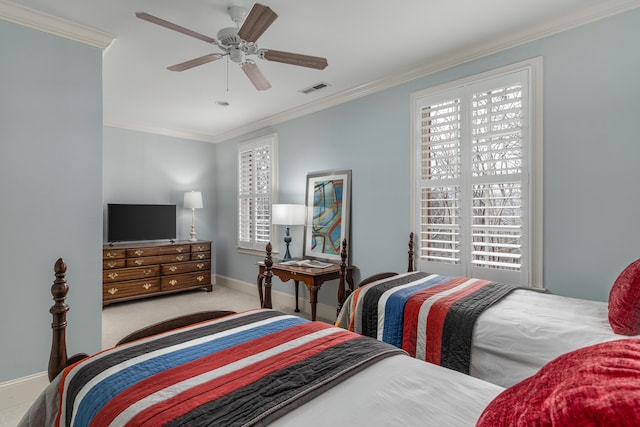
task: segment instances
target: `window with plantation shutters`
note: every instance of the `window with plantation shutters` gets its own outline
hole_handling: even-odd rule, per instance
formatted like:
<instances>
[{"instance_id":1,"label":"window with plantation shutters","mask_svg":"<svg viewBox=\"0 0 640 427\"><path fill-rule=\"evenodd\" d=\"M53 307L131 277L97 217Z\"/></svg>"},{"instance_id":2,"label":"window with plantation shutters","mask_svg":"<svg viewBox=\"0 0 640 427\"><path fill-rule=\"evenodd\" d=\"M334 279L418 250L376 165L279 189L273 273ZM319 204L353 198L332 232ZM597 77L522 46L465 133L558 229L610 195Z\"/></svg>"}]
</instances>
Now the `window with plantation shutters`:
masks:
<instances>
[{"instance_id":1,"label":"window with plantation shutters","mask_svg":"<svg viewBox=\"0 0 640 427\"><path fill-rule=\"evenodd\" d=\"M541 165L534 165L534 160L540 157L531 124L540 119L533 114L539 110L532 107L533 65L510 71L470 79L414 94L413 135L414 180L413 213L419 269L437 274L458 275L533 286L541 286L541 257L535 256L541 244L541 219L536 217L542 199L536 200L534 186L542 184Z\"/></svg>"},{"instance_id":2,"label":"window with plantation shutters","mask_svg":"<svg viewBox=\"0 0 640 427\"><path fill-rule=\"evenodd\" d=\"M275 134L265 137L242 143L238 145L238 247L243 249L263 251L266 243L270 241L272 236L271 227L271 207L276 189L276 174L275 170L276 146L276 139Z\"/></svg>"}]
</instances>

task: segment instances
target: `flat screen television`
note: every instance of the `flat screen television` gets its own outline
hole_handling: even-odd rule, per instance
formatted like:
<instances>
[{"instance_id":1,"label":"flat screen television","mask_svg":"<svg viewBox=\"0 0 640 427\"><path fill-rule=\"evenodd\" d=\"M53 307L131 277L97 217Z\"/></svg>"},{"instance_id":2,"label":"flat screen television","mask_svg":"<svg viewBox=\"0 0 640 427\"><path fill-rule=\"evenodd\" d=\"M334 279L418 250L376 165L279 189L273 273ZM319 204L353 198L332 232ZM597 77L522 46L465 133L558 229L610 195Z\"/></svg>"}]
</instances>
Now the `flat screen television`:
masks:
<instances>
[{"instance_id":1,"label":"flat screen television","mask_svg":"<svg viewBox=\"0 0 640 427\"><path fill-rule=\"evenodd\" d=\"M134 241L155 240L175 240L176 236L176 205L144 204L108 204L107 215L107 240L112 243L115 242Z\"/></svg>"}]
</instances>

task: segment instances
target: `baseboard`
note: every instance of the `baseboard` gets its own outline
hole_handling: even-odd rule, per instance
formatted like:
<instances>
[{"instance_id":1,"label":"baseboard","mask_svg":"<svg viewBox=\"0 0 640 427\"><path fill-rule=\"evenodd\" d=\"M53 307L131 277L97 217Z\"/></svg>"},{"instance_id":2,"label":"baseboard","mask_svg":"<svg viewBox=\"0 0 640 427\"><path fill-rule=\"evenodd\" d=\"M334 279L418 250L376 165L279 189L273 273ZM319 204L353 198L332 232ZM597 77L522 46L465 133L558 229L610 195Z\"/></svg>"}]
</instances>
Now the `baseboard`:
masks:
<instances>
[{"instance_id":1,"label":"baseboard","mask_svg":"<svg viewBox=\"0 0 640 427\"><path fill-rule=\"evenodd\" d=\"M0 384L0 412L5 411L17 406L27 404L31 404L44 389L49 384L47 372L43 372L1 383Z\"/></svg>"},{"instance_id":2,"label":"baseboard","mask_svg":"<svg viewBox=\"0 0 640 427\"><path fill-rule=\"evenodd\" d=\"M215 282L217 286L224 286L258 298L257 291L257 285L254 283L250 283L219 275L216 275ZM295 306L295 295L276 290L272 288L272 298L273 308L279 310L285 309L292 310ZM337 301L335 307L327 304L318 303L316 307L316 315L317 319L327 321L332 323L336 317L336 313ZM305 286L301 286L300 291L299 306L300 310L310 316L311 312L311 307L309 301L309 293Z\"/></svg>"}]
</instances>

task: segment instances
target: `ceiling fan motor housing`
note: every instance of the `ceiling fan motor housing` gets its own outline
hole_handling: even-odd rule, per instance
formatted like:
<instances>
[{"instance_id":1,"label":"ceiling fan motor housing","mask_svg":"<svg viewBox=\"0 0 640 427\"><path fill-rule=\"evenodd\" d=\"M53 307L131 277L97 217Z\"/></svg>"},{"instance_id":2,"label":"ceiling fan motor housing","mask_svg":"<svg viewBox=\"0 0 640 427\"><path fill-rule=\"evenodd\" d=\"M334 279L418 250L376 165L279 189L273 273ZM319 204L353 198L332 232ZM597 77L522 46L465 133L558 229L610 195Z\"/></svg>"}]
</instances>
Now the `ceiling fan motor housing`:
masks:
<instances>
[{"instance_id":1,"label":"ceiling fan motor housing","mask_svg":"<svg viewBox=\"0 0 640 427\"><path fill-rule=\"evenodd\" d=\"M240 44L242 40L238 35L238 29L234 27L223 28L217 32L217 37L218 41L222 44L228 46L236 46Z\"/></svg>"}]
</instances>

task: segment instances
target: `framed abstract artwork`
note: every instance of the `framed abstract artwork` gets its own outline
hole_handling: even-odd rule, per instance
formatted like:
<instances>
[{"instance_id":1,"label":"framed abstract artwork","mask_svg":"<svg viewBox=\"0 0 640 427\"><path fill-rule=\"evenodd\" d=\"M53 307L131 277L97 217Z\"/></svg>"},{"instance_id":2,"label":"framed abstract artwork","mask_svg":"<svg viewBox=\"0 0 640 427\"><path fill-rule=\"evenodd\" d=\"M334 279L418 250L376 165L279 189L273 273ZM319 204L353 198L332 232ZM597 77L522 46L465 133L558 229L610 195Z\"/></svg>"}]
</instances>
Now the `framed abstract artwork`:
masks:
<instances>
[{"instance_id":1,"label":"framed abstract artwork","mask_svg":"<svg viewBox=\"0 0 640 427\"><path fill-rule=\"evenodd\" d=\"M349 242L351 187L351 170L339 170L310 173L307 176L306 199L307 215L304 237L304 258L319 259L328 261L339 262L342 242L345 237Z\"/></svg>"}]
</instances>

